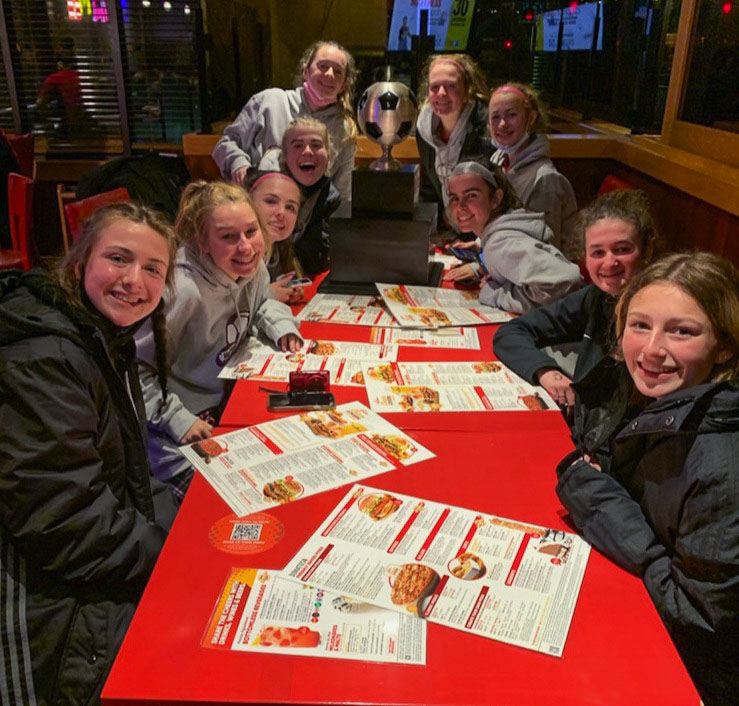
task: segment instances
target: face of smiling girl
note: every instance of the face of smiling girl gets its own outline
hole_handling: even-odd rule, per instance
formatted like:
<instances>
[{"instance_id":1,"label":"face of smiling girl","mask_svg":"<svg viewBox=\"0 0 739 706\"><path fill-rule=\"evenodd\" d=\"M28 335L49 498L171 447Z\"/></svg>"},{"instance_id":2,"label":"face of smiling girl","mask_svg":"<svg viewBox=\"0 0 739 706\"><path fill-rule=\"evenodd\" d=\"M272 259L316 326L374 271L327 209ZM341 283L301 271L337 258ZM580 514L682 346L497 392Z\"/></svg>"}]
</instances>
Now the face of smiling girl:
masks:
<instances>
[{"instance_id":1,"label":"face of smiling girl","mask_svg":"<svg viewBox=\"0 0 739 706\"><path fill-rule=\"evenodd\" d=\"M202 252L210 255L215 264L231 279L236 280L242 277L249 279L256 274L265 250L264 239L255 213L248 203L239 201L222 204L213 209L208 220L207 232L201 247Z\"/></svg>"},{"instance_id":2,"label":"face of smiling girl","mask_svg":"<svg viewBox=\"0 0 739 706\"><path fill-rule=\"evenodd\" d=\"M528 131L535 120L536 113L526 107L518 94L505 91L501 91L492 96L489 106L489 127L491 135L496 144L502 147L511 147L521 140Z\"/></svg>"},{"instance_id":3,"label":"face of smiling girl","mask_svg":"<svg viewBox=\"0 0 739 706\"><path fill-rule=\"evenodd\" d=\"M641 246L634 224L617 218L603 218L590 225L585 231L585 265L593 283L601 290L613 296L618 295L626 284L637 271L642 257Z\"/></svg>"},{"instance_id":4,"label":"face of smiling girl","mask_svg":"<svg viewBox=\"0 0 739 706\"><path fill-rule=\"evenodd\" d=\"M433 112L440 117L457 117L461 113L466 101L464 82L460 69L449 61L439 60L432 64L429 74L428 100Z\"/></svg>"},{"instance_id":5,"label":"face of smiling girl","mask_svg":"<svg viewBox=\"0 0 739 706\"><path fill-rule=\"evenodd\" d=\"M502 201L503 195L499 188L493 196L488 185L481 176L474 174L464 174L452 177L449 181L449 207L452 218L462 232L471 232L480 237L485 227Z\"/></svg>"},{"instance_id":6,"label":"face of smiling girl","mask_svg":"<svg viewBox=\"0 0 739 706\"><path fill-rule=\"evenodd\" d=\"M715 365L728 360L728 352L720 346L712 324L705 312L694 299L678 286L666 281L658 281L638 291L629 304L622 344L624 360L638 391L647 397L658 398L675 391L707 382Z\"/></svg>"},{"instance_id":7,"label":"face of smiling girl","mask_svg":"<svg viewBox=\"0 0 739 706\"><path fill-rule=\"evenodd\" d=\"M304 79L310 83L313 90L324 100L336 100L345 83L347 67L347 59L344 52L330 45L323 45L315 53L310 66L305 69L303 75Z\"/></svg>"},{"instance_id":8,"label":"face of smiling girl","mask_svg":"<svg viewBox=\"0 0 739 706\"><path fill-rule=\"evenodd\" d=\"M296 183L290 178L284 175L276 174L261 178L255 189L251 193L257 211L268 231L269 238L273 242L283 241L291 235L294 229L300 206L300 192Z\"/></svg>"},{"instance_id":9,"label":"face of smiling girl","mask_svg":"<svg viewBox=\"0 0 739 706\"><path fill-rule=\"evenodd\" d=\"M311 186L320 180L325 173L328 165L328 151L320 132L307 128L296 128L291 131L287 139L286 152L284 156L289 171L295 180L305 186Z\"/></svg>"}]
</instances>

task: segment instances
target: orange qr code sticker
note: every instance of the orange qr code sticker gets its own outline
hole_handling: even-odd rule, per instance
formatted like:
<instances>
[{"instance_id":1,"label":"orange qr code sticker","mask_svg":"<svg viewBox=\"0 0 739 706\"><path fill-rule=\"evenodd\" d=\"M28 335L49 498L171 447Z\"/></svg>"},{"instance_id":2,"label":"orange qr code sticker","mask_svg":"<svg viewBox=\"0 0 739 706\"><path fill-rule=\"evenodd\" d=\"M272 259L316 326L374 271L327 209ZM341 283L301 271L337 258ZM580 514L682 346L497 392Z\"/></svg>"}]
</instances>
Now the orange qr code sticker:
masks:
<instances>
[{"instance_id":1,"label":"orange qr code sticker","mask_svg":"<svg viewBox=\"0 0 739 706\"><path fill-rule=\"evenodd\" d=\"M269 550L281 540L284 533L284 526L279 520L267 513L258 512L244 517L239 517L233 513L222 518L212 525L209 531L209 539L213 547L221 551L234 554L253 554Z\"/></svg>"}]
</instances>

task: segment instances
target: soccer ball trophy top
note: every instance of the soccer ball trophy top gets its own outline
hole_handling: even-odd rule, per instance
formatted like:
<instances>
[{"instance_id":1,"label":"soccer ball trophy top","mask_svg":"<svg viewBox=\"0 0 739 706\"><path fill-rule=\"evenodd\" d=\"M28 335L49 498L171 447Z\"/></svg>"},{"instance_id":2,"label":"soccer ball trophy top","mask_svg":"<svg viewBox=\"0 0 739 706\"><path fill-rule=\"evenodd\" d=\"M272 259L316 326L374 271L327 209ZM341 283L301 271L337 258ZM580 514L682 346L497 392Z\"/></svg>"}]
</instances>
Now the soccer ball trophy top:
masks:
<instances>
[{"instance_id":1,"label":"soccer ball trophy top","mask_svg":"<svg viewBox=\"0 0 739 706\"><path fill-rule=\"evenodd\" d=\"M358 103L357 110L359 127L370 140L380 145L383 154L370 165L370 169L376 171L400 170L401 164L391 156L392 147L406 138L414 126L417 114L417 102L415 96L403 83L388 80L374 83L365 90Z\"/></svg>"}]
</instances>

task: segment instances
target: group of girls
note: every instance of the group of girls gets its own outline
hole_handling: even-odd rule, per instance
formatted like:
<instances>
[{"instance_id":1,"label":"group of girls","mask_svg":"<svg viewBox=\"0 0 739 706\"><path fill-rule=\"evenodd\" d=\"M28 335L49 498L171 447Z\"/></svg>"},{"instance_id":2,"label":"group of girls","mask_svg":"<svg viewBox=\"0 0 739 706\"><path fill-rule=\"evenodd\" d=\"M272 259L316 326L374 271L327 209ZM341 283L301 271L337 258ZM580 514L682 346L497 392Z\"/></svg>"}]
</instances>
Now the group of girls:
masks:
<instances>
[{"instance_id":1,"label":"group of girls","mask_svg":"<svg viewBox=\"0 0 739 706\"><path fill-rule=\"evenodd\" d=\"M196 182L185 188L174 230L152 211L134 204L116 204L96 211L55 273L0 274L0 482L0 649L0 682L8 701L18 703L91 703L97 698L192 473L175 448L211 435L228 391L217 373L254 329L284 350L297 350L302 340L286 302L292 297L284 277L299 267L301 239L324 245L321 219L331 204L331 174L341 190L343 161L333 162L333 146L346 151L351 132L337 98L352 80L352 57L335 45L322 43L306 55L301 75L305 85L283 96L268 90L248 109L263 122L250 133L257 138L237 149L233 135L221 145L236 184ZM472 233L486 275L481 300L526 314L500 328L494 343L497 355L524 378L541 384L566 410L574 406L573 435L577 449L559 464L557 493L588 541L643 580L706 704L729 703L738 689L734 653L739 626L739 486L736 473L739 438L739 279L732 265L709 254L673 255L651 264L656 238L643 196L636 192L609 193L579 215L584 262L593 284L575 292L577 269L552 245L553 231L541 215L523 209L500 164L472 159L460 149L456 165L440 156L442 198L460 232ZM580 353L574 379L540 347L579 341ZM502 110L496 140L511 162L536 140L514 139L502 125L516 123ZM433 73L440 114L457 84ZM281 137L261 138L278 124L279 110L287 112ZM302 206L312 199L313 206L301 222ZM516 91L504 90L502 97L522 99ZM440 121L450 138L457 127Z\"/></svg>"}]
</instances>

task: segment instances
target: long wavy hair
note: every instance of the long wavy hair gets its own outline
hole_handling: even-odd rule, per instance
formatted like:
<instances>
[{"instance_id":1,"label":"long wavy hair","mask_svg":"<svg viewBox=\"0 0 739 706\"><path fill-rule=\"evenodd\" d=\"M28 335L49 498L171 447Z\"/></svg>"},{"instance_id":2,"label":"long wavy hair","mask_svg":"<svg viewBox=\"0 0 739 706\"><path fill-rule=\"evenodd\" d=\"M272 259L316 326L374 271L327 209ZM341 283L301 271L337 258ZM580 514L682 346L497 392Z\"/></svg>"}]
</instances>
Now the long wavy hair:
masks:
<instances>
[{"instance_id":1,"label":"long wavy hair","mask_svg":"<svg viewBox=\"0 0 739 706\"><path fill-rule=\"evenodd\" d=\"M621 345L630 303L639 291L652 284L663 282L673 284L695 300L710 321L720 346L731 353L726 361L716 364L711 372L710 380L715 382L739 378L739 273L731 262L712 253L698 252L673 254L663 257L639 272L629 281L619 300L616 311L616 334L619 346L616 356L622 358Z\"/></svg>"},{"instance_id":2,"label":"long wavy hair","mask_svg":"<svg viewBox=\"0 0 739 706\"><path fill-rule=\"evenodd\" d=\"M475 60L466 54L436 54L429 57L424 66L423 73L423 79L419 87L419 95L422 99L421 108L428 103L429 77L433 64L440 60L456 65L462 79L466 98L465 102L477 99L487 102L489 95L486 79L484 73Z\"/></svg>"},{"instance_id":3,"label":"long wavy hair","mask_svg":"<svg viewBox=\"0 0 739 706\"><path fill-rule=\"evenodd\" d=\"M346 133L346 140L354 142L357 138L358 132L353 105L354 93L358 74L354 57L341 44L330 40L318 40L310 45L304 52L298 63L293 84L298 87L304 83L304 71L310 67L318 50L324 47L331 47L340 51L346 56L346 71L344 85L337 97L339 108L344 118ZM337 150L341 147L337 145Z\"/></svg>"}]
</instances>

